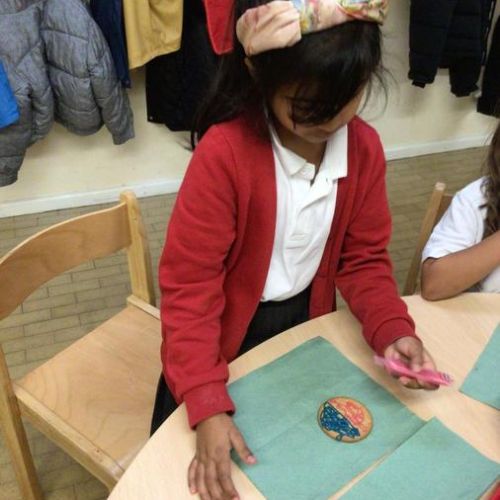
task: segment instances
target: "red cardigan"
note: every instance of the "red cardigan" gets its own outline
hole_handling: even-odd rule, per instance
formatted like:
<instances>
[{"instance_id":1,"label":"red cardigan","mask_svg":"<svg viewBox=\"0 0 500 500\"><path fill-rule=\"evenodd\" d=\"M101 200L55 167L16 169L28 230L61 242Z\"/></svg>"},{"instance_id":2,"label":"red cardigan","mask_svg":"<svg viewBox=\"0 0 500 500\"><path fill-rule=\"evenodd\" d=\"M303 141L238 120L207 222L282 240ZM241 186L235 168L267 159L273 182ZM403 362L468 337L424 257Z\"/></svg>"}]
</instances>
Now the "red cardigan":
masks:
<instances>
[{"instance_id":1,"label":"red cardigan","mask_svg":"<svg viewBox=\"0 0 500 500\"><path fill-rule=\"evenodd\" d=\"M178 401L185 401L191 426L216 413L234 411L235 407L227 392L228 363L235 358L260 300L266 279L273 247L276 211L276 188L274 158L270 141L243 117L210 128L196 148L177 198L170 222L159 271L162 294L161 312L163 337L162 360L167 384ZM382 353L385 347L402 336L415 336L414 324L398 294L386 248L390 238L391 224L385 188L385 159L377 132L357 117L349 124L348 141L348 176L339 180L335 214L320 266L312 283L309 315L313 318L335 310L335 286L339 290L362 325L364 337L376 352Z\"/></svg>"}]
</instances>

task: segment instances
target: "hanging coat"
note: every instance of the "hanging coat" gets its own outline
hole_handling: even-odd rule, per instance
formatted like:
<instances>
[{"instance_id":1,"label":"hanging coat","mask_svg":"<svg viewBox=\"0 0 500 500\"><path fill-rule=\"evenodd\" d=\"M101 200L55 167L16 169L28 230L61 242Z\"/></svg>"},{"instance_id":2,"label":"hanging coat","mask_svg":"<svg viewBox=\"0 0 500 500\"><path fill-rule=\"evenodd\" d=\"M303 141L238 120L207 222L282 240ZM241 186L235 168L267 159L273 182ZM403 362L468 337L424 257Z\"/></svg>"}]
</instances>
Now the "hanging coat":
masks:
<instances>
[{"instance_id":1,"label":"hanging coat","mask_svg":"<svg viewBox=\"0 0 500 500\"><path fill-rule=\"evenodd\" d=\"M0 0L0 56L5 66L20 112L20 119L14 124L0 131L0 187L15 182L27 148L33 143L46 135L55 119L72 132L82 135L95 134L105 123L112 136L115 144L121 144L134 136L132 113L127 96L116 77L113 63L107 43L84 4L78 0Z\"/></svg>"},{"instance_id":2,"label":"hanging coat","mask_svg":"<svg viewBox=\"0 0 500 500\"><path fill-rule=\"evenodd\" d=\"M493 35L490 51L485 70L482 89L482 94L478 101L478 105L477 109L480 113L500 117L500 17L497 21Z\"/></svg>"},{"instance_id":3,"label":"hanging coat","mask_svg":"<svg viewBox=\"0 0 500 500\"><path fill-rule=\"evenodd\" d=\"M434 81L438 68L449 68L451 89L454 94L459 97L468 95L476 90L485 51L487 34L491 19L491 13L494 0L412 0L410 11L410 66L409 77L416 86L422 87Z\"/></svg>"},{"instance_id":4,"label":"hanging coat","mask_svg":"<svg viewBox=\"0 0 500 500\"><path fill-rule=\"evenodd\" d=\"M110 0L106 1L98 0L90 0L90 6L91 14L101 30L109 46L118 78L124 87L130 88L131 85L129 72L124 23L123 16L123 8L121 0Z\"/></svg>"},{"instance_id":5,"label":"hanging coat","mask_svg":"<svg viewBox=\"0 0 500 500\"><path fill-rule=\"evenodd\" d=\"M216 71L217 58L211 46L208 34L205 13L202 3L198 0L185 0L181 48L177 52L164 56L158 57L146 65L146 92L148 121L165 124L171 130L187 130L191 129L196 111L206 92Z\"/></svg>"},{"instance_id":6,"label":"hanging coat","mask_svg":"<svg viewBox=\"0 0 500 500\"><path fill-rule=\"evenodd\" d=\"M142 66L157 56L170 53L179 49L181 38L183 9L182 0L123 0L123 5L129 65L130 69Z\"/></svg>"},{"instance_id":7,"label":"hanging coat","mask_svg":"<svg viewBox=\"0 0 500 500\"><path fill-rule=\"evenodd\" d=\"M69 130L77 134L86 135L95 133L105 124L112 135L114 144L121 144L134 137L133 118L127 95L117 79L110 51L106 41L100 30L81 0L46 0L42 25L42 37L44 42L50 82L55 96L55 119Z\"/></svg>"},{"instance_id":8,"label":"hanging coat","mask_svg":"<svg viewBox=\"0 0 500 500\"><path fill-rule=\"evenodd\" d=\"M7 127L0 130L0 187L15 183L27 148L32 144L46 136L52 126L54 114L54 103L46 66L40 27L43 11L44 2L36 0L0 0L0 55L19 109L19 120Z\"/></svg>"},{"instance_id":9,"label":"hanging coat","mask_svg":"<svg viewBox=\"0 0 500 500\"><path fill-rule=\"evenodd\" d=\"M204 0L203 4L205 8L207 21L208 32L213 51L218 55L222 55L231 51L233 47L233 22L232 18L233 0Z\"/></svg>"}]
</instances>

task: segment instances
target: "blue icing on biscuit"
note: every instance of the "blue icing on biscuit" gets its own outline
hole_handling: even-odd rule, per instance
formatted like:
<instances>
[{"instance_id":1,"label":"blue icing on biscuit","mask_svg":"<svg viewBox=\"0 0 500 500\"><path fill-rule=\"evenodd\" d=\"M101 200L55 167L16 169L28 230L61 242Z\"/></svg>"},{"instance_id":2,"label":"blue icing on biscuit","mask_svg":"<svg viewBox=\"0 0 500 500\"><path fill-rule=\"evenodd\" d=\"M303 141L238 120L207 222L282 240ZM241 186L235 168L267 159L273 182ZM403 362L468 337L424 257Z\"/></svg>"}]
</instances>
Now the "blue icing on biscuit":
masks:
<instances>
[{"instance_id":1,"label":"blue icing on biscuit","mask_svg":"<svg viewBox=\"0 0 500 500\"><path fill-rule=\"evenodd\" d=\"M320 416L320 423L323 428L329 431L337 433L335 440L342 441L343 437L348 437L354 439L360 437L360 433L359 429L353 426L350 421L346 418L334 407L327 401L324 404Z\"/></svg>"}]
</instances>

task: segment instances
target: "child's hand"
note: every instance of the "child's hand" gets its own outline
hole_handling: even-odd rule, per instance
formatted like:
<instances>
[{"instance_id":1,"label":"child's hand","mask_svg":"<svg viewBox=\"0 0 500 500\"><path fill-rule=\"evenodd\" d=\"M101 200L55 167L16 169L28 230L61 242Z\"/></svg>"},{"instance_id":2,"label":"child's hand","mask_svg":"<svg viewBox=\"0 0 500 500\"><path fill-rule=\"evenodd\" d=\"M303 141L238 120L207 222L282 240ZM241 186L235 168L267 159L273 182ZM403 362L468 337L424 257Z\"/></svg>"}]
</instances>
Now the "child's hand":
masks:
<instances>
[{"instance_id":1,"label":"child's hand","mask_svg":"<svg viewBox=\"0 0 500 500\"><path fill-rule=\"evenodd\" d=\"M213 416L199 423L196 428L197 438L197 450L188 470L188 484L192 494L198 493L202 500L229 499L235 499L239 498L231 478L231 469L230 452L233 447L245 464L255 464L256 460L247 446L240 432L233 422L232 418L225 413L221 413Z\"/></svg>"},{"instance_id":2,"label":"child's hand","mask_svg":"<svg viewBox=\"0 0 500 500\"><path fill-rule=\"evenodd\" d=\"M417 371L424 369L436 370L435 364L430 355L423 346L421 341L413 337L407 336L397 340L386 348L384 352L385 358L399 359L409 365L412 370ZM439 386L400 375L399 380L406 388L417 389L435 390Z\"/></svg>"}]
</instances>

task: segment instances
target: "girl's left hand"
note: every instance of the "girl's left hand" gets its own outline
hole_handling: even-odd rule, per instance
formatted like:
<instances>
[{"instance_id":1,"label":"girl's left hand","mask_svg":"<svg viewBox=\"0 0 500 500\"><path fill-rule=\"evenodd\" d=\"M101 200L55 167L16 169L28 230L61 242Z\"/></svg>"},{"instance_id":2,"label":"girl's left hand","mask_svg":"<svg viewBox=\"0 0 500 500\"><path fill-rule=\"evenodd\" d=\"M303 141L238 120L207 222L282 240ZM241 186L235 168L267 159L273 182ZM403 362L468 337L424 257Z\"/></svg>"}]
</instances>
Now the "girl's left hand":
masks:
<instances>
[{"instance_id":1,"label":"girl's left hand","mask_svg":"<svg viewBox=\"0 0 500 500\"><path fill-rule=\"evenodd\" d=\"M384 352L385 358L398 359L409 365L412 370L417 371L424 369L436 370L435 363L430 355L423 346L422 342L414 337L406 336L397 340L386 348ZM439 387L433 384L404 376L400 376L399 380L405 387L413 389L435 390Z\"/></svg>"}]
</instances>

